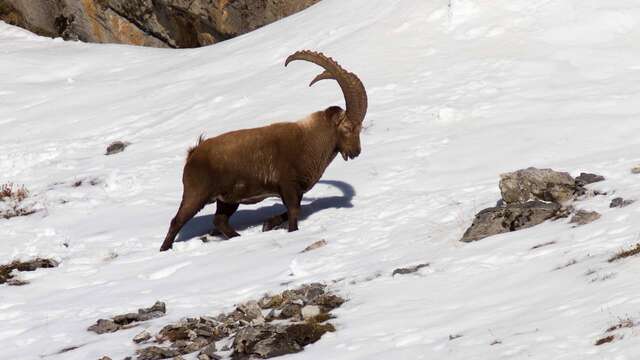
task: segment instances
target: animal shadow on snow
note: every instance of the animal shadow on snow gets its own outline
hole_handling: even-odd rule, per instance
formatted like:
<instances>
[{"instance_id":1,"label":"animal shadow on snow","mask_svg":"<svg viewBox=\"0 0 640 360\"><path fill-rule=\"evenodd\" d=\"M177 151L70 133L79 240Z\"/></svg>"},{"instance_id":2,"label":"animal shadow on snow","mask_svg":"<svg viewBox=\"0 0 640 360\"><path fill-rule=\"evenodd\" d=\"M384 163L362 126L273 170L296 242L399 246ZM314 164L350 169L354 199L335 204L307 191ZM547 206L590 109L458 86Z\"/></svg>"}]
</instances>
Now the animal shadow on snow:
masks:
<instances>
[{"instance_id":1,"label":"animal shadow on snow","mask_svg":"<svg viewBox=\"0 0 640 360\"><path fill-rule=\"evenodd\" d=\"M349 208L353 207L351 202L356 193L352 185L342 181L332 180L321 180L317 183L333 186L342 192L342 196L334 196L318 198L303 197L300 220L303 220L315 213L326 209L335 208ZM272 217L287 210L282 204L278 203L256 209L242 209L242 204L240 209L231 217L230 223L238 232L254 226L262 226L263 222ZM196 216L186 223L180 232L176 240L177 242L189 240L189 239L211 233L214 228L213 223L213 214ZM214 231L215 236L222 239L223 237ZM301 228L305 225L301 224Z\"/></svg>"}]
</instances>

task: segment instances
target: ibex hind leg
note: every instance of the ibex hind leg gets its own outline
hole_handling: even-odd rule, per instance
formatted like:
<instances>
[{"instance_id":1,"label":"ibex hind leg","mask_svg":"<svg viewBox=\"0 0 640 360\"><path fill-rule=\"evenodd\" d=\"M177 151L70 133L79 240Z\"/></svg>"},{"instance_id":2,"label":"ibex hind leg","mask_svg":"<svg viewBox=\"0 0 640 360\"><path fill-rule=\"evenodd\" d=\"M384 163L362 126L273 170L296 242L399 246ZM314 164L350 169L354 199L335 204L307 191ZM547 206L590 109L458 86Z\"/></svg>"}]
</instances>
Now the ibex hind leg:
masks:
<instances>
[{"instance_id":1,"label":"ibex hind leg","mask_svg":"<svg viewBox=\"0 0 640 360\"><path fill-rule=\"evenodd\" d=\"M168 232L161 246L160 251L165 251L171 249L175 239L182 227L202 209L207 204L207 197L201 196L184 196L176 215L171 221Z\"/></svg>"},{"instance_id":2,"label":"ibex hind leg","mask_svg":"<svg viewBox=\"0 0 640 360\"><path fill-rule=\"evenodd\" d=\"M217 207L213 222L215 227L228 239L238 236L241 235L234 230L229 223L230 218L235 212L238 208L239 204L237 203L226 203L218 200L215 207Z\"/></svg>"}]
</instances>

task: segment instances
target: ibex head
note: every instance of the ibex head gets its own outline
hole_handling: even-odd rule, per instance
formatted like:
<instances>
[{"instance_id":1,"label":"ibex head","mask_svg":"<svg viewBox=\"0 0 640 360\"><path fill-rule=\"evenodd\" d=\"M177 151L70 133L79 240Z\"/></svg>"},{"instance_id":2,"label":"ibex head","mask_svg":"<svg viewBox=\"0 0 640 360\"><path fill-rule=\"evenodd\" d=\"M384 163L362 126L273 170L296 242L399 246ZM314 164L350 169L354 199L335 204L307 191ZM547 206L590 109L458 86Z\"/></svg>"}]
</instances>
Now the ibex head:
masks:
<instances>
[{"instance_id":1,"label":"ibex head","mask_svg":"<svg viewBox=\"0 0 640 360\"><path fill-rule=\"evenodd\" d=\"M291 61L298 60L305 60L317 64L326 70L314 78L309 86L321 80L328 79L333 79L337 81L342 90L346 104L346 110L335 111L330 114L331 118L330 120L335 124L337 133L337 149L341 154L344 160L353 159L361 153L360 136L363 121L367 110L367 95L364 87L362 83L356 75L343 69L336 61L322 53L305 50L296 52L288 57L285 63L286 67Z\"/></svg>"}]
</instances>

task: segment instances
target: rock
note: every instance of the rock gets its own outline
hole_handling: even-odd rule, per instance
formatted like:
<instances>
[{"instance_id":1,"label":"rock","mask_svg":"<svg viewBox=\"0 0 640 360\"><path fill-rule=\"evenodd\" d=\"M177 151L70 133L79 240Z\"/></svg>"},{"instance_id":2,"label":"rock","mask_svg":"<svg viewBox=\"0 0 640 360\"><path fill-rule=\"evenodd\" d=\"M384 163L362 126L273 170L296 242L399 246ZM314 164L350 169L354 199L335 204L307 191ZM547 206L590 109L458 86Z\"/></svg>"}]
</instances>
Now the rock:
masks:
<instances>
[{"instance_id":1,"label":"rock","mask_svg":"<svg viewBox=\"0 0 640 360\"><path fill-rule=\"evenodd\" d=\"M160 47L183 48L205 46L234 37L253 30L310 6L320 0L135 0L1 0L0 5L0 20L25 28L40 35L87 42L108 43L116 43Z\"/></svg>"},{"instance_id":2,"label":"rock","mask_svg":"<svg viewBox=\"0 0 640 360\"><path fill-rule=\"evenodd\" d=\"M571 218L570 223L580 225L584 225L592 222L600 218L601 216L598 212L592 211L578 210L575 215Z\"/></svg>"},{"instance_id":3,"label":"rock","mask_svg":"<svg viewBox=\"0 0 640 360\"><path fill-rule=\"evenodd\" d=\"M141 343L151 339L152 335L147 331L145 330L136 335L133 339L133 342L136 343Z\"/></svg>"},{"instance_id":4,"label":"rock","mask_svg":"<svg viewBox=\"0 0 640 360\"><path fill-rule=\"evenodd\" d=\"M215 353L217 349L216 348L215 343L210 343L210 344L206 346L202 349L198 355L200 359L200 355L205 355L207 358L207 360L214 359L219 359L221 358L217 355Z\"/></svg>"},{"instance_id":5,"label":"rock","mask_svg":"<svg viewBox=\"0 0 640 360\"><path fill-rule=\"evenodd\" d=\"M158 360L170 358L175 357L181 355L179 351L175 349L164 348L157 346L150 346L145 348L137 350L136 353L138 360Z\"/></svg>"},{"instance_id":6,"label":"rock","mask_svg":"<svg viewBox=\"0 0 640 360\"><path fill-rule=\"evenodd\" d=\"M640 165L637 165L635 166L631 169L631 173L634 174L640 174Z\"/></svg>"},{"instance_id":7,"label":"rock","mask_svg":"<svg viewBox=\"0 0 640 360\"><path fill-rule=\"evenodd\" d=\"M345 300L338 296L334 294L324 294L317 297L312 303L321 307L324 312L328 312L332 310L341 306L345 301Z\"/></svg>"},{"instance_id":8,"label":"rock","mask_svg":"<svg viewBox=\"0 0 640 360\"><path fill-rule=\"evenodd\" d=\"M111 155L119 153L124 151L127 146L131 144L127 142L117 141L115 141L108 146L106 150L105 155Z\"/></svg>"},{"instance_id":9,"label":"rock","mask_svg":"<svg viewBox=\"0 0 640 360\"><path fill-rule=\"evenodd\" d=\"M314 319L316 317L321 314L321 310L319 306L315 305L306 305L300 310L303 319L306 320Z\"/></svg>"},{"instance_id":10,"label":"rock","mask_svg":"<svg viewBox=\"0 0 640 360\"><path fill-rule=\"evenodd\" d=\"M198 336L196 332L192 330L185 324L181 323L182 324L169 325L165 326L159 333L161 339L166 340L173 342L180 340L192 340Z\"/></svg>"},{"instance_id":11,"label":"rock","mask_svg":"<svg viewBox=\"0 0 640 360\"><path fill-rule=\"evenodd\" d=\"M121 328L121 327L112 320L106 319L99 319L94 325L91 326L86 330L91 331L100 334L109 333L117 331Z\"/></svg>"},{"instance_id":12,"label":"rock","mask_svg":"<svg viewBox=\"0 0 640 360\"><path fill-rule=\"evenodd\" d=\"M605 177L600 175L590 173L586 173L582 172L579 176L575 178L576 183L578 186L582 186L593 183L603 181L605 180Z\"/></svg>"},{"instance_id":13,"label":"rock","mask_svg":"<svg viewBox=\"0 0 640 360\"><path fill-rule=\"evenodd\" d=\"M52 259L40 258L26 261L21 261L17 260L5 265L0 265L0 284L7 283L15 286L28 284L28 282L16 279L14 279L14 271L22 272L23 271L34 271L40 268L52 268L58 266L58 262Z\"/></svg>"},{"instance_id":14,"label":"rock","mask_svg":"<svg viewBox=\"0 0 640 360\"><path fill-rule=\"evenodd\" d=\"M311 251L325 246L328 244L326 240L323 239L315 242L305 248L301 253L305 253Z\"/></svg>"},{"instance_id":15,"label":"rock","mask_svg":"<svg viewBox=\"0 0 640 360\"><path fill-rule=\"evenodd\" d=\"M396 276L394 275L399 274L403 275L406 274L414 273L418 271L422 268L430 266L429 265L429 263L424 263L415 266L404 268L400 268L396 269L392 272L392 276Z\"/></svg>"},{"instance_id":16,"label":"rock","mask_svg":"<svg viewBox=\"0 0 640 360\"><path fill-rule=\"evenodd\" d=\"M292 318L296 320L301 320L302 316L301 312L302 306L299 304L291 303L287 303L289 304L284 305L282 309L281 308L280 318L283 319L290 319Z\"/></svg>"},{"instance_id":17,"label":"rock","mask_svg":"<svg viewBox=\"0 0 640 360\"><path fill-rule=\"evenodd\" d=\"M111 320L103 319L98 320L96 324L90 326L87 330L101 334L107 332L114 332L123 329L131 328L135 323L163 316L166 312L166 305L162 302L157 302L151 307L138 309L138 313L128 313L114 316Z\"/></svg>"},{"instance_id":18,"label":"rock","mask_svg":"<svg viewBox=\"0 0 640 360\"><path fill-rule=\"evenodd\" d=\"M620 197L619 197L612 199L612 200L609 206L611 208L620 208L625 207L635 202L633 201L635 200L626 200Z\"/></svg>"},{"instance_id":19,"label":"rock","mask_svg":"<svg viewBox=\"0 0 640 360\"><path fill-rule=\"evenodd\" d=\"M111 358L107 356L104 356L98 359L99 360L112 360Z\"/></svg>"},{"instance_id":20,"label":"rock","mask_svg":"<svg viewBox=\"0 0 640 360\"><path fill-rule=\"evenodd\" d=\"M264 321L263 313L260 306L259 306L257 301L251 301L244 304L239 305L236 309L232 315L236 321L239 320L243 320L248 322L259 321L257 322Z\"/></svg>"},{"instance_id":21,"label":"rock","mask_svg":"<svg viewBox=\"0 0 640 360\"><path fill-rule=\"evenodd\" d=\"M507 204L524 203L533 200L537 200L548 201L562 204L573 199L578 188L574 179L567 172L559 172L548 169L539 169L531 167L529 168L510 173L501 174L501 179L499 185L503 199Z\"/></svg>"},{"instance_id":22,"label":"rock","mask_svg":"<svg viewBox=\"0 0 640 360\"><path fill-rule=\"evenodd\" d=\"M561 206L555 203L547 203L539 201L530 201L523 204L516 203L507 205L506 207L495 207L484 209L477 214L471 226L467 229L460 241L467 242L476 241L489 236L518 230L530 227L541 223L546 220L554 218L561 210Z\"/></svg>"},{"instance_id":23,"label":"rock","mask_svg":"<svg viewBox=\"0 0 640 360\"><path fill-rule=\"evenodd\" d=\"M284 300L282 296L279 294L277 294L273 296L266 296L261 299L259 303L260 307L263 309L270 309L278 307L282 304Z\"/></svg>"},{"instance_id":24,"label":"rock","mask_svg":"<svg viewBox=\"0 0 640 360\"><path fill-rule=\"evenodd\" d=\"M254 356L261 358L269 358L302 351L304 346L315 342L320 339L323 334L329 331L335 331L335 328L329 324L305 323L297 323L289 325L272 325L268 324L256 327L250 326L239 330L234 339L232 349L233 347L232 360L250 359Z\"/></svg>"}]
</instances>

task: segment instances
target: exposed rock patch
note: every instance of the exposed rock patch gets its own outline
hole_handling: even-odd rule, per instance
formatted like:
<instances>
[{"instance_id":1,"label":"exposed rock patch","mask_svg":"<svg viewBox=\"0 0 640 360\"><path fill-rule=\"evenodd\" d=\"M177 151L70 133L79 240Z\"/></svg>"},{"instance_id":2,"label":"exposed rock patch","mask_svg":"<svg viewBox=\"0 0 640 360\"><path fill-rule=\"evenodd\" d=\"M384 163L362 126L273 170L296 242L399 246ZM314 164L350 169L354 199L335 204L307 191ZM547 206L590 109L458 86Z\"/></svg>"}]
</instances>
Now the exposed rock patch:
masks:
<instances>
[{"instance_id":1,"label":"exposed rock patch","mask_svg":"<svg viewBox=\"0 0 640 360\"><path fill-rule=\"evenodd\" d=\"M575 178L576 184L579 186L584 186L593 183L603 181L605 180L605 177L600 175L590 173L586 173L582 172L579 176Z\"/></svg>"},{"instance_id":2,"label":"exposed rock patch","mask_svg":"<svg viewBox=\"0 0 640 360\"><path fill-rule=\"evenodd\" d=\"M592 211L582 210L578 210L573 216L570 221L570 223L578 225L585 225L590 223L600 218L601 216L598 212Z\"/></svg>"},{"instance_id":3,"label":"exposed rock patch","mask_svg":"<svg viewBox=\"0 0 640 360\"><path fill-rule=\"evenodd\" d=\"M136 353L138 359L149 360L172 358L197 352L197 360L211 360L229 356L233 359L267 358L302 351L305 346L318 340L324 333L335 330L334 326L327 322L331 317L330 312L344 302L342 298L327 291L326 285L314 283L273 295L267 295L256 301L251 301L238 305L232 312L214 317L204 316L197 318L188 318L162 328L155 337L139 334L134 338L134 342L143 338L142 342L154 341L154 345L139 349ZM219 351L217 342L222 345Z\"/></svg>"},{"instance_id":4,"label":"exposed rock patch","mask_svg":"<svg viewBox=\"0 0 640 360\"><path fill-rule=\"evenodd\" d=\"M0 0L0 20L22 27L40 35L88 42L107 43L118 43L158 47L185 48L205 46L237 36L253 30L299 11L318 2L319 0L137 0Z\"/></svg>"},{"instance_id":5,"label":"exposed rock patch","mask_svg":"<svg viewBox=\"0 0 640 360\"><path fill-rule=\"evenodd\" d=\"M120 315L117 315L110 319L100 319L93 325L86 330L100 334L114 332L123 329L127 329L136 326L137 323L164 316L166 313L166 306L164 302L157 301L154 305L148 308L142 308L138 309L137 313L128 313Z\"/></svg>"},{"instance_id":6,"label":"exposed rock patch","mask_svg":"<svg viewBox=\"0 0 640 360\"><path fill-rule=\"evenodd\" d=\"M27 284L28 282L21 280L15 278L14 272L34 271L40 268L51 268L56 267L59 265L57 261L51 259L39 258L27 261L19 261L17 260L5 265L0 265L0 284L6 283L9 285L18 286Z\"/></svg>"},{"instance_id":7,"label":"exposed rock patch","mask_svg":"<svg viewBox=\"0 0 640 360\"><path fill-rule=\"evenodd\" d=\"M417 272L421 269L429 266L431 264L427 263L422 263L424 264L421 264L409 267L402 268L398 268L394 270L393 269L392 276L409 274Z\"/></svg>"},{"instance_id":8,"label":"exposed rock patch","mask_svg":"<svg viewBox=\"0 0 640 360\"><path fill-rule=\"evenodd\" d=\"M617 197L613 199L612 200L609 206L611 208L620 208L625 207L634 203L634 200L623 199L622 197Z\"/></svg>"},{"instance_id":9,"label":"exposed rock patch","mask_svg":"<svg viewBox=\"0 0 640 360\"><path fill-rule=\"evenodd\" d=\"M637 166L632 167L631 172L633 174L640 174L640 165L635 165Z\"/></svg>"}]
</instances>

